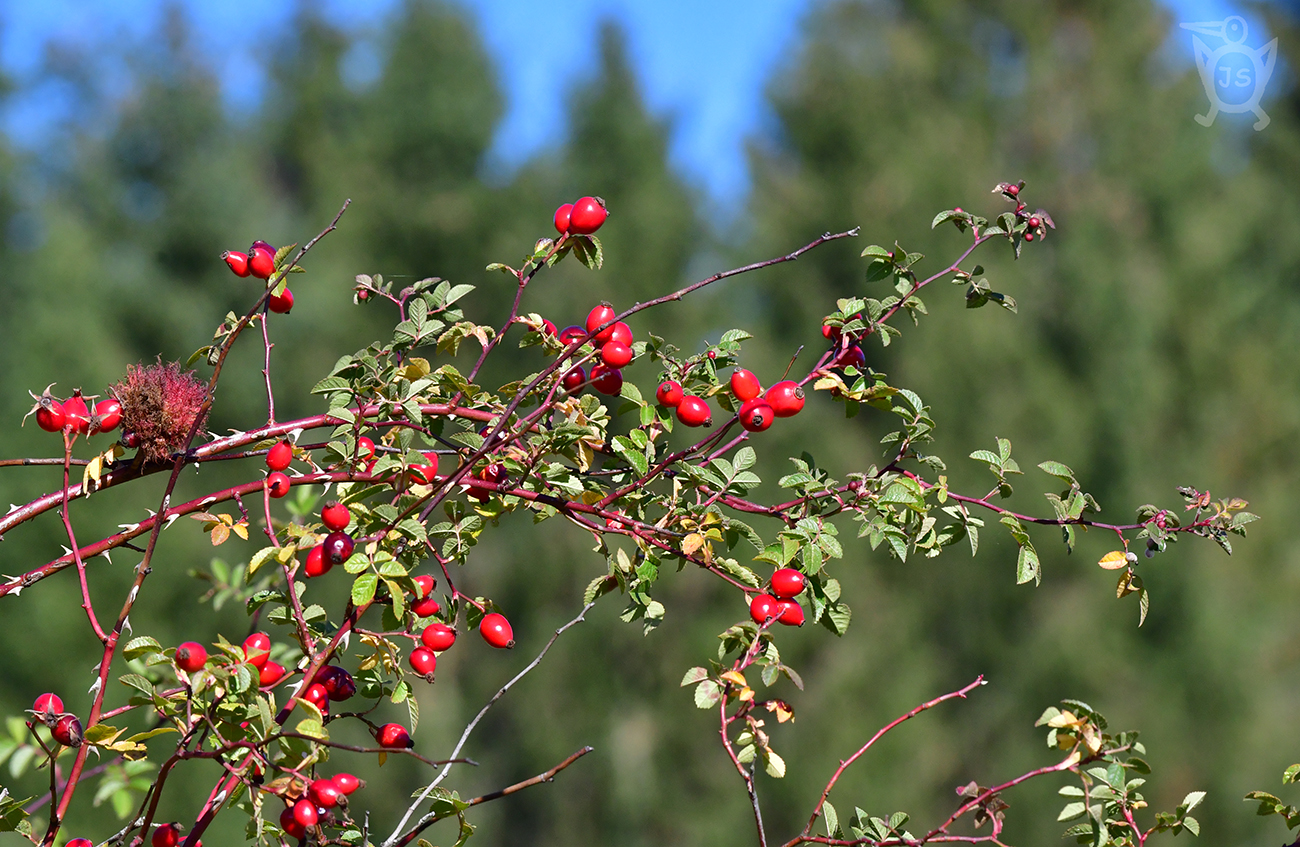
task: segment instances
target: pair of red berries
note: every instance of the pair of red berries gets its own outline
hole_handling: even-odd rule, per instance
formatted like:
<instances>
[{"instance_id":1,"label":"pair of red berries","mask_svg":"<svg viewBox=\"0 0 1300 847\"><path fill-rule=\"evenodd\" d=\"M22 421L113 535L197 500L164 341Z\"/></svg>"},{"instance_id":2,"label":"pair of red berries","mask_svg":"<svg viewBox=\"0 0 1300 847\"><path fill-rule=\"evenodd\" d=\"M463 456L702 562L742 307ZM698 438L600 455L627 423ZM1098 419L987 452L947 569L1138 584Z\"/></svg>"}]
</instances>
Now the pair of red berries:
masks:
<instances>
[{"instance_id":1,"label":"pair of red berries","mask_svg":"<svg viewBox=\"0 0 1300 847\"><path fill-rule=\"evenodd\" d=\"M304 575L309 578L321 576L330 571L333 566L344 563L352 556L355 549L355 542L349 534L340 530L329 532L322 544L316 546L308 552L303 570Z\"/></svg>"},{"instance_id":2,"label":"pair of red berries","mask_svg":"<svg viewBox=\"0 0 1300 847\"><path fill-rule=\"evenodd\" d=\"M422 575L414 578L417 590L410 607L413 613L418 617L429 617L437 614L442 610L433 593L436 587L436 579L428 575Z\"/></svg>"},{"instance_id":3,"label":"pair of red berries","mask_svg":"<svg viewBox=\"0 0 1300 847\"><path fill-rule=\"evenodd\" d=\"M32 710L37 720L48 726L55 741L64 746L76 748L80 746L83 740L83 732L81 723L75 715L64 713L64 706L61 698L52 693L46 693L37 697L33 704Z\"/></svg>"},{"instance_id":4,"label":"pair of red berries","mask_svg":"<svg viewBox=\"0 0 1300 847\"><path fill-rule=\"evenodd\" d=\"M603 198L587 196L572 204L566 203L557 208L553 221L558 234L588 235L597 231L608 217L608 211Z\"/></svg>"},{"instance_id":5,"label":"pair of red berries","mask_svg":"<svg viewBox=\"0 0 1300 847\"><path fill-rule=\"evenodd\" d=\"M264 632L257 632L247 636L242 645L246 662L258 671L258 681L259 687L267 687L274 686L282 680L287 672L286 668L270 659L271 640L268 634Z\"/></svg>"},{"instance_id":6,"label":"pair of red berries","mask_svg":"<svg viewBox=\"0 0 1300 847\"><path fill-rule=\"evenodd\" d=\"M635 354L632 348L634 336L629 326L624 322L614 320L618 315L609 303L601 303L590 311L584 326L569 326L559 333L559 339L566 344L572 344L591 336L594 343L600 347L601 362L593 366L590 375L590 383L598 392L611 396L619 396L623 383L621 369L633 361ZM577 391L588 381L588 376L583 366L575 366L562 376L562 384L569 393Z\"/></svg>"},{"instance_id":7,"label":"pair of red berries","mask_svg":"<svg viewBox=\"0 0 1300 847\"><path fill-rule=\"evenodd\" d=\"M119 426L122 416L122 404L118 399L110 397L96 403L92 413L80 391L76 391L67 400L61 401L50 395L48 389L39 397L33 396L37 401L32 410L41 429L48 432L58 432L66 430L72 434L88 435L112 431Z\"/></svg>"},{"instance_id":8,"label":"pair of red berries","mask_svg":"<svg viewBox=\"0 0 1300 847\"><path fill-rule=\"evenodd\" d=\"M276 249L266 242L258 240L254 242L247 253L235 251L226 251L221 257L231 271L240 277L252 276L264 280L269 279L275 270L275 259Z\"/></svg>"}]
</instances>

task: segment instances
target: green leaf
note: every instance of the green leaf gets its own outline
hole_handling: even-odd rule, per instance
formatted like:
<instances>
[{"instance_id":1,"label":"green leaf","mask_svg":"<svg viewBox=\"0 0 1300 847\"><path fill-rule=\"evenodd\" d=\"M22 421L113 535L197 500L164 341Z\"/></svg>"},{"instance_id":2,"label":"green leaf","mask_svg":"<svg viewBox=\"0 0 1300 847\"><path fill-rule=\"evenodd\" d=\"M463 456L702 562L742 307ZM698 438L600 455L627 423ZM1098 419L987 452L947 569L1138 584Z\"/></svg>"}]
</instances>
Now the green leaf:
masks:
<instances>
[{"instance_id":1,"label":"green leaf","mask_svg":"<svg viewBox=\"0 0 1300 847\"><path fill-rule=\"evenodd\" d=\"M679 686L684 687L698 683L708 678L709 674L707 669L702 667L693 667L686 672Z\"/></svg>"},{"instance_id":2,"label":"green leaf","mask_svg":"<svg viewBox=\"0 0 1300 847\"><path fill-rule=\"evenodd\" d=\"M579 235L570 237L574 254L584 266L595 271L603 267L603 250L599 240L596 236Z\"/></svg>"},{"instance_id":3,"label":"green leaf","mask_svg":"<svg viewBox=\"0 0 1300 847\"><path fill-rule=\"evenodd\" d=\"M351 597L354 605L361 606L372 602L376 593L379 577L373 573L366 573L357 577L352 586Z\"/></svg>"},{"instance_id":4,"label":"green leaf","mask_svg":"<svg viewBox=\"0 0 1300 847\"><path fill-rule=\"evenodd\" d=\"M139 636L128 642L123 650L123 656L128 660L139 658L146 655L162 652L163 648L157 640L149 636Z\"/></svg>"},{"instance_id":5,"label":"green leaf","mask_svg":"<svg viewBox=\"0 0 1300 847\"><path fill-rule=\"evenodd\" d=\"M717 705L721 698L722 689L715 681L706 679L697 685L694 695L694 701L697 708L702 709L707 709Z\"/></svg>"},{"instance_id":6,"label":"green leaf","mask_svg":"<svg viewBox=\"0 0 1300 847\"><path fill-rule=\"evenodd\" d=\"M1041 566L1036 552L1031 543L1023 543L1019 550L1017 566L1017 584L1024 584L1034 580L1036 585L1041 584Z\"/></svg>"}]
</instances>

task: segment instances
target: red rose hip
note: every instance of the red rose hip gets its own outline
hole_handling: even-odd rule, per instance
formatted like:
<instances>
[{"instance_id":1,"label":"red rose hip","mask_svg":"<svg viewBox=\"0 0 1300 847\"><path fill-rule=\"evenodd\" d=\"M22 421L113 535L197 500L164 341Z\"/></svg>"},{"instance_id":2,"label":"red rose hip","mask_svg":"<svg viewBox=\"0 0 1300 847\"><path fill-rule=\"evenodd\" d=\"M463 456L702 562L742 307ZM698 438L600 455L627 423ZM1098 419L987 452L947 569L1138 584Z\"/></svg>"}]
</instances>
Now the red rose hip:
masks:
<instances>
[{"instance_id":1,"label":"red rose hip","mask_svg":"<svg viewBox=\"0 0 1300 847\"><path fill-rule=\"evenodd\" d=\"M325 555L324 545L315 545L307 554L303 569L304 575L310 579L324 575L333 567L333 563L328 560Z\"/></svg>"},{"instance_id":2,"label":"red rose hip","mask_svg":"<svg viewBox=\"0 0 1300 847\"><path fill-rule=\"evenodd\" d=\"M293 455L292 445L286 440L277 443L270 448L266 456L266 465L272 471L283 471L288 468L292 461Z\"/></svg>"},{"instance_id":3,"label":"red rose hip","mask_svg":"<svg viewBox=\"0 0 1300 847\"><path fill-rule=\"evenodd\" d=\"M513 647L514 643L512 628L505 616L494 612L485 615L480 624L480 633L487 643L496 648L508 648Z\"/></svg>"},{"instance_id":4,"label":"red rose hip","mask_svg":"<svg viewBox=\"0 0 1300 847\"><path fill-rule=\"evenodd\" d=\"M288 835L293 838L300 839L304 838L306 834L306 828L297 822L294 815L294 807L290 806L285 808L280 815L279 822L281 828Z\"/></svg>"},{"instance_id":5,"label":"red rose hip","mask_svg":"<svg viewBox=\"0 0 1300 847\"><path fill-rule=\"evenodd\" d=\"M376 739L381 747L392 749L407 749L413 746L413 742L407 730L399 724L389 723L381 727L375 734Z\"/></svg>"},{"instance_id":6,"label":"red rose hip","mask_svg":"<svg viewBox=\"0 0 1300 847\"><path fill-rule=\"evenodd\" d=\"M63 713L64 707L62 700L56 694L50 693L46 693L37 697L33 704L32 709L43 720L54 716Z\"/></svg>"},{"instance_id":7,"label":"red rose hip","mask_svg":"<svg viewBox=\"0 0 1300 847\"><path fill-rule=\"evenodd\" d=\"M770 618L779 617L778 600L765 592L754 597L750 604L750 613L753 621L761 625Z\"/></svg>"},{"instance_id":8,"label":"red rose hip","mask_svg":"<svg viewBox=\"0 0 1300 847\"><path fill-rule=\"evenodd\" d=\"M323 686L327 694L329 700L338 702L350 699L356 692L355 681L349 672L339 666L329 665L322 669L317 675L315 682Z\"/></svg>"},{"instance_id":9,"label":"red rose hip","mask_svg":"<svg viewBox=\"0 0 1300 847\"><path fill-rule=\"evenodd\" d=\"M801 605L793 600L779 600L778 603L780 611L778 618L779 622L785 625L799 627L803 625L805 621L805 614Z\"/></svg>"},{"instance_id":10,"label":"red rose hip","mask_svg":"<svg viewBox=\"0 0 1300 847\"><path fill-rule=\"evenodd\" d=\"M262 666L259 671L259 687L270 687L275 685L283 679L286 673L286 669L281 665L271 660L267 660Z\"/></svg>"},{"instance_id":11,"label":"red rose hip","mask_svg":"<svg viewBox=\"0 0 1300 847\"><path fill-rule=\"evenodd\" d=\"M55 741L64 746L75 748L81 745L84 737L81 723L77 717L69 713L60 717L51 729L51 734Z\"/></svg>"},{"instance_id":12,"label":"red rose hip","mask_svg":"<svg viewBox=\"0 0 1300 847\"><path fill-rule=\"evenodd\" d=\"M600 393L610 396L616 396L620 394L623 383L623 378L620 370L602 363L594 366L591 373L591 384Z\"/></svg>"},{"instance_id":13,"label":"red rose hip","mask_svg":"<svg viewBox=\"0 0 1300 847\"><path fill-rule=\"evenodd\" d=\"M299 695L301 699L311 704L323 713L328 712L329 703L330 697L324 685L318 682L310 685Z\"/></svg>"},{"instance_id":14,"label":"red rose hip","mask_svg":"<svg viewBox=\"0 0 1300 847\"><path fill-rule=\"evenodd\" d=\"M188 673L193 673L204 667L208 655L204 646L196 642L191 641L180 644L175 650L175 661L178 667Z\"/></svg>"},{"instance_id":15,"label":"red rose hip","mask_svg":"<svg viewBox=\"0 0 1300 847\"><path fill-rule=\"evenodd\" d=\"M707 426L711 425L711 410L706 401L694 395L686 394L676 408L676 414L679 421L689 427Z\"/></svg>"},{"instance_id":16,"label":"red rose hip","mask_svg":"<svg viewBox=\"0 0 1300 847\"><path fill-rule=\"evenodd\" d=\"M250 252L248 259L249 274L260 279L268 279L275 271L274 251L266 246L256 246Z\"/></svg>"},{"instance_id":17,"label":"red rose hip","mask_svg":"<svg viewBox=\"0 0 1300 847\"><path fill-rule=\"evenodd\" d=\"M563 386L567 391L572 392L579 390L582 385L586 382L586 373L582 366L575 366L564 374L562 381Z\"/></svg>"},{"instance_id":18,"label":"red rose hip","mask_svg":"<svg viewBox=\"0 0 1300 847\"><path fill-rule=\"evenodd\" d=\"M421 641L425 647L436 652L442 652L452 647L456 639L456 630L442 622L435 622L426 627L421 634Z\"/></svg>"},{"instance_id":19,"label":"red rose hip","mask_svg":"<svg viewBox=\"0 0 1300 847\"><path fill-rule=\"evenodd\" d=\"M585 338L588 334L585 328L577 325L570 325L560 332L558 336L559 340L567 345Z\"/></svg>"},{"instance_id":20,"label":"red rose hip","mask_svg":"<svg viewBox=\"0 0 1300 847\"><path fill-rule=\"evenodd\" d=\"M340 531L345 530L351 521L351 515L347 506L335 501L327 504L321 511L322 522L330 531Z\"/></svg>"},{"instance_id":21,"label":"red rose hip","mask_svg":"<svg viewBox=\"0 0 1300 847\"><path fill-rule=\"evenodd\" d=\"M668 407L677 407L685 396L681 384L674 380L666 380L660 384L656 392L656 401L661 405Z\"/></svg>"},{"instance_id":22,"label":"red rose hip","mask_svg":"<svg viewBox=\"0 0 1300 847\"><path fill-rule=\"evenodd\" d=\"M602 363L612 368L621 368L633 361L634 353L630 347L616 340L612 340L603 345L601 352Z\"/></svg>"},{"instance_id":23,"label":"red rose hip","mask_svg":"<svg viewBox=\"0 0 1300 847\"><path fill-rule=\"evenodd\" d=\"M276 471L269 474L266 480L266 483L269 494L272 498L281 498L288 494L291 487L291 482L288 476L281 472Z\"/></svg>"},{"instance_id":24,"label":"red rose hip","mask_svg":"<svg viewBox=\"0 0 1300 847\"><path fill-rule=\"evenodd\" d=\"M413 649L408 656L408 660L411 667L418 675L425 677L430 677L435 673L437 661L434 652L426 647L421 646Z\"/></svg>"},{"instance_id":25,"label":"red rose hip","mask_svg":"<svg viewBox=\"0 0 1300 847\"><path fill-rule=\"evenodd\" d=\"M752 432L761 432L769 428L775 416L774 411L764 398L754 397L744 402L738 413L738 419L743 429Z\"/></svg>"},{"instance_id":26,"label":"red rose hip","mask_svg":"<svg viewBox=\"0 0 1300 847\"><path fill-rule=\"evenodd\" d=\"M250 273L249 266L249 258L247 254L239 251L225 251L221 257L231 271L240 277L248 277Z\"/></svg>"},{"instance_id":27,"label":"red rose hip","mask_svg":"<svg viewBox=\"0 0 1300 847\"><path fill-rule=\"evenodd\" d=\"M736 368L732 373L730 379L730 387L734 395L743 402L757 397L762 393L761 384L756 376L746 369Z\"/></svg>"},{"instance_id":28,"label":"red rose hip","mask_svg":"<svg viewBox=\"0 0 1300 847\"><path fill-rule=\"evenodd\" d=\"M245 656L245 661L260 670L268 662L271 640L268 634L264 632L256 632L248 636L242 643Z\"/></svg>"},{"instance_id":29,"label":"red rose hip","mask_svg":"<svg viewBox=\"0 0 1300 847\"><path fill-rule=\"evenodd\" d=\"M63 411L65 418L65 427L70 428L72 432L79 434L85 434L89 432L90 422L90 413L86 403L78 390L62 404Z\"/></svg>"},{"instance_id":30,"label":"red rose hip","mask_svg":"<svg viewBox=\"0 0 1300 847\"><path fill-rule=\"evenodd\" d=\"M330 779L318 779L309 784L308 795L317 805L328 809L336 807L339 803L342 793L339 787Z\"/></svg>"},{"instance_id":31,"label":"red rose hip","mask_svg":"<svg viewBox=\"0 0 1300 847\"><path fill-rule=\"evenodd\" d=\"M580 199L574 203L570 214L569 231L576 234L591 234L597 231L609 216L602 198L588 196Z\"/></svg>"},{"instance_id":32,"label":"red rose hip","mask_svg":"<svg viewBox=\"0 0 1300 847\"><path fill-rule=\"evenodd\" d=\"M803 408L805 401L805 395L803 390L796 382L788 380L777 383L770 387L766 393L765 398L777 417L790 417L799 413Z\"/></svg>"},{"instance_id":33,"label":"red rose hip","mask_svg":"<svg viewBox=\"0 0 1300 847\"><path fill-rule=\"evenodd\" d=\"M301 826L306 828L315 826L319 820L319 815L316 804L311 800L305 797L298 800L293 807L293 816L296 822Z\"/></svg>"},{"instance_id":34,"label":"red rose hip","mask_svg":"<svg viewBox=\"0 0 1300 847\"><path fill-rule=\"evenodd\" d=\"M350 795L362 786L362 781L357 777L349 773L341 773L334 775L331 779L344 795Z\"/></svg>"},{"instance_id":35,"label":"red rose hip","mask_svg":"<svg viewBox=\"0 0 1300 847\"><path fill-rule=\"evenodd\" d=\"M568 233L570 226L570 220L573 204L569 203L565 203L558 207L554 214L553 223L558 233L562 235Z\"/></svg>"},{"instance_id":36,"label":"red rose hip","mask_svg":"<svg viewBox=\"0 0 1300 847\"><path fill-rule=\"evenodd\" d=\"M37 424L43 430L47 432L60 432L66 424L66 417L62 403L50 397L48 401L44 400L40 401L35 412Z\"/></svg>"},{"instance_id":37,"label":"red rose hip","mask_svg":"<svg viewBox=\"0 0 1300 847\"><path fill-rule=\"evenodd\" d=\"M588 333L596 333L594 337L596 343L602 345L610 340L614 330L614 323L597 332L598 328L614 320L617 314L610 304L602 303L591 310L585 322L585 327Z\"/></svg>"},{"instance_id":38,"label":"red rose hip","mask_svg":"<svg viewBox=\"0 0 1300 847\"><path fill-rule=\"evenodd\" d=\"M294 296L289 288L285 287L284 291L279 295L272 294L268 299L268 307L271 312L279 314L286 314L290 312L294 304Z\"/></svg>"},{"instance_id":39,"label":"red rose hip","mask_svg":"<svg viewBox=\"0 0 1300 847\"><path fill-rule=\"evenodd\" d=\"M169 823L158 826L154 831L150 839L152 847L175 847L180 843L182 831L179 823Z\"/></svg>"},{"instance_id":40,"label":"red rose hip","mask_svg":"<svg viewBox=\"0 0 1300 847\"><path fill-rule=\"evenodd\" d=\"M792 568L783 568L776 571L770 581L772 593L777 597L783 599L793 598L804 590L805 579L802 573Z\"/></svg>"},{"instance_id":41,"label":"red rose hip","mask_svg":"<svg viewBox=\"0 0 1300 847\"><path fill-rule=\"evenodd\" d=\"M122 403L115 398L107 398L96 403L93 418L91 422L95 432L109 432L117 428L120 423L122 415Z\"/></svg>"}]
</instances>

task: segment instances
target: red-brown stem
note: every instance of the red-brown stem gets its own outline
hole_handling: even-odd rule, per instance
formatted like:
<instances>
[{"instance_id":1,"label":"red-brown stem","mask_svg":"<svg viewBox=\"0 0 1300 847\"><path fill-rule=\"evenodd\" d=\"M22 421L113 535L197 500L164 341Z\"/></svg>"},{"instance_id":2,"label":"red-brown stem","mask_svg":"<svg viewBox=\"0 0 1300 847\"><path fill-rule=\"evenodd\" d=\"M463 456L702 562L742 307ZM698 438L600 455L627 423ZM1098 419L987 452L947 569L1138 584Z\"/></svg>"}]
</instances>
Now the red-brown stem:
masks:
<instances>
[{"instance_id":1,"label":"red-brown stem","mask_svg":"<svg viewBox=\"0 0 1300 847\"><path fill-rule=\"evenodd\" d=\"M97 619L89 593L84 563L79 552L79 547L72 526L70 518L68 493L69 485L71 449L71 439L68 431L64 430L63 435L65 452L62 493L63 497L62 518L78 573L82 598L82 606L97 637L103 645L107 641L107 637Z\"/></svg>"},{"instance_id":2,"label":"red-brown stem","mask_svg":"<svg viewBox=\"0 0 1300 847\"><path fill-rule=\"evenodd\" d=\"M875 733L866 743L847 759L842 760L825 787L803 831L804 836L810 832L831 791L844 771L871 748L881 737L900 724L945 701L959 698L964 699L970 691L987 683L981 674L974 681L959 689L921 704L887 724Z\"/></svg>"}]
</instances>

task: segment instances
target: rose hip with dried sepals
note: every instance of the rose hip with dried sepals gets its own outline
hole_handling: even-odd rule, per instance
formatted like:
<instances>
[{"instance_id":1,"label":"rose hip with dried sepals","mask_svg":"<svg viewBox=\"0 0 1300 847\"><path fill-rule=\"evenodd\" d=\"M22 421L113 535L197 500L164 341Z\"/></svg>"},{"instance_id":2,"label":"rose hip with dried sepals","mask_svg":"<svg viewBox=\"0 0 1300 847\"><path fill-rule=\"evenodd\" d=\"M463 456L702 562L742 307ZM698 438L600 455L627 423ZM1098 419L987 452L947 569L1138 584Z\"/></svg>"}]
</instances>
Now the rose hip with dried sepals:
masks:
<instances>
[{"instance_id":1,"label":"rose hip with dried sepals","mask_svg":"<svg viewBox=\"0 0 1300 847\"><path fill-rule=\"evenodd\" d=\"M81 723L75 715L66 714L59 718L51 729L51 734L55 741L64 746L75 748L82 744L84 736Z\"/></svg>"},{"instance_id":2,"label":"rose hip with dried sepals","mask_svg":"<svg viewBox=\"0 0 1300 847\"><path fill-rule=\"evenodd\" d=\"M711 410L706 401L694 395L685 394L676 408L676 414L679 421L689 427L707 426L711 425Z\"/></svg>"},{"instance_id":3,"label":"rose hip with dried sepals","mask_svg":"<svg viewBox=\"0 0 1300 847\"><path fill-rule=\"evenodd\" d=\"M255 277L264 280L269 278L275 271L274 249L262 242L257 242L249 252L248 259L248 265L250 274Z\"/></svg>"},{"instance_id":4,"label":"rose hip with dried sepals","mask_svg":"<svg viewBox=\"0 0 1300 847\"><path fill-rule=\"evenodd\" d=\"M784 625L800 627L805 623L805 614L801 605L794 600L787 599L778 601L779 612L778 621Z\"/></svg>"},{"instance_id":5,"label":"rose hip with dried sepals","mask_svg":"<svg viewBox=\"0 0 1300 847\"><path fill-rule=\"evenodd\" d=\"M178 667L188 673L193 673L203 668L206 662L208 655L205 647L197 642L190 641L180 644L175 650L175 661Z\"/></svg>"},{"instance_id":6,"label":"rose hip with dried sepals","mask_svg":"<svg viewBox=\"0 0 1300 847\"><path fill-rule=\"evenodd\" d=\"M769 428L775 417L774 411L768 402L760 397L753 397L743 403L738 413L738 419L743 429L752 432L762 432Z\"/></svg>"},{"instance_id":7,"label":"rose hip with dried sepals","mask_svg":"<svg viewBox=\"0 0 1300 847\"><path fill-rule=\"evenodd\" d=\"M225 251L221 257L231 271L240 277L248 277L250 274L249 263L249 258L247 254L239 251Z\"/></svg>"},{"instance_id":8,"label":"rose hip with dried sepals","mask_svg":"<svg viewBox=\"0 0 1300 847\"><path fill-rule=\"evenodd\" d=\"M122 416L122 403L115 398L107 398L96 403L91 421L91 431L96 433L105 432L110 432L119 426Z\"/></svg>"},{"instance_id":9,"label":"rose hip with dried sepals","mask_svg":"<svg viewBox=\"0 0 1300 847\"><path fill-rule=\"evenodd\" d=\"M586 235L594 233L602 226L608 216L608 211L602 198L589 196L581 198L573 204L569 218L569 233Z\"/></svg>"},{"instance_id":10,"label":"rose hip with dried sepals","mask_svg":"<svg viewBox=\"0 0 1300 847\"><path fill-rule=\"evenodd\" d=\"M770 387L764 397L772 408L777 417L790 417L802 410L805 402L805 395L803 390L795 381L786 380L777 383Z\"/></svg>"},{"instance_id":11,"label":"rose hip with dried sepals","mask_svg":"<svg viewBox=\"0 0 1300 847\"><path fill-rule=\"evenodd\" d=\"M779 616L778 599L768 594L764 593L756 595L750 603L750 612L752 620L761 625L771 618Z\"/></svg>"},{"instance_id":12,"label":"rose hip with dried sepals","mask_svg":"<svg viewBox=\"0 0 1300 847\"><path fill-rule=\"evenodd\" d=\"M659 385L656 394L656 401L661 405L668 407L675 407L679 405L684 396L684 392L680 383L674 380L666 380Z\"/></svg>"},{"instance_id":13,"label":"rose hip with dried sepals","mask_svg":"<svg viewBox=\"0 0 1300 847\"><path fill-rule=\"evenodd\" d=\"M331 779L316 779L308 785L308 796L319 806L329 809L339 805L340 799L343 795L338 786Z\"/></svg>"},{"instance_id":14,"label":"rose hip with dried sepals","mask_svg":"<svg viewBox=\"0 0 1300 847\"><path fill-rule=\"evenodd\" d=\"M43 722L50 723L58 715L64 712L64 704L58 695L51 693L44 693L36 698L33 704L32 709Z\"/></svg>"},{"instance_id":15,"label":"rose hip with dried sepals","mask_svg":"<svg viewBox=\"0 0 1300 847\"><path fill-rule=\"evenodd\" d=\"M271 472L266 479L266 484L269 495L273 498L281 498L287 495L291 487L291 482L288 476L281 472Z\"/></svg>"}]
</instances>

